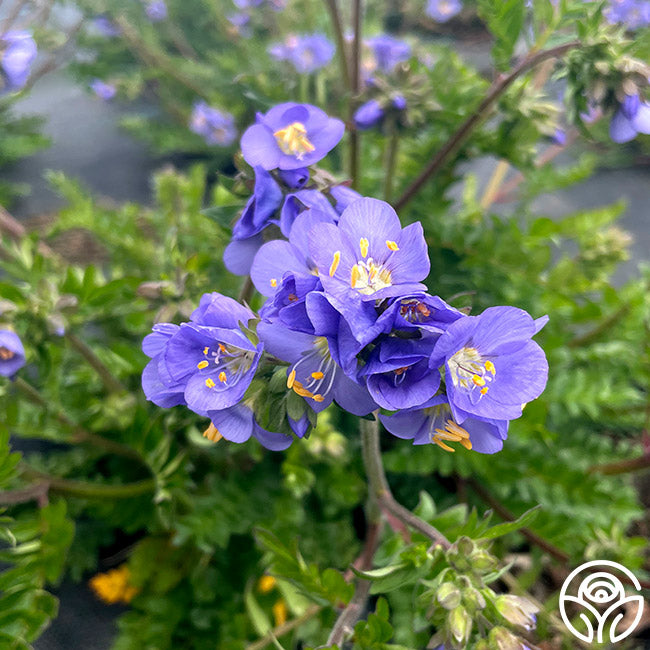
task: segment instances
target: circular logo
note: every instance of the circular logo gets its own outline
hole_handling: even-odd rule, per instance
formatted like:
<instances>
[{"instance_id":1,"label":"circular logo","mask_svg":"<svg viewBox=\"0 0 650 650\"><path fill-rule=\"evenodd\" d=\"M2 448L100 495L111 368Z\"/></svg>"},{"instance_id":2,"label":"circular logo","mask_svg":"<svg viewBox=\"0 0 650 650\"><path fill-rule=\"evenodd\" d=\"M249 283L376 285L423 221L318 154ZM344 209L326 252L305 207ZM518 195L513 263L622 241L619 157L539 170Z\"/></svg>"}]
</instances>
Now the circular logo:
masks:
<instances>
[{"instance_id":1,"label":"circular logo","mask_svg":"<svg viewBox=\"0 0 650 650\"><path fill-rule=\"evenodd\" d=\"M563 584L560 594L559 608L562 619L569 631L578 638L587 643L619 642L628 637L638 626L643 612L644 598L638 594L628 596L619 575L624 575L638 593L642 589L635 575L622 565L612 561L598 560L585 563L572 571ZM567 606L571 609L575 622L573 624L567 613Z\"/></svg>"}]
</instances>

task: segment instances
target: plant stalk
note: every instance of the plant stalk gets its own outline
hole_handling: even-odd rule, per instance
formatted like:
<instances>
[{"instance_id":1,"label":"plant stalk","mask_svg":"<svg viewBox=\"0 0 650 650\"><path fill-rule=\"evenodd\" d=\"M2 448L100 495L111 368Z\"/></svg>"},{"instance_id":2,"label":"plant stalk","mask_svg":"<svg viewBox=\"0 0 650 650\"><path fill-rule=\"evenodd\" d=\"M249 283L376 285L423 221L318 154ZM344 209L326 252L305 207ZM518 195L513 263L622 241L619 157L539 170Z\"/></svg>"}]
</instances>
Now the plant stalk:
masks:
<instances>
[{"instance_id":1,"label":"plant stalk","mask_svg":"<svg viewBox=\"0 0 650 650\"><path fill-rule=\"evenodd\" d=\"M70 345L81 355L96 372L100 378L106 390L113 393L125 391L125 387L120 382L97 356L90 346L89 346L72 332L66 331L64 336Z\"/></svg>"}]
</instances>

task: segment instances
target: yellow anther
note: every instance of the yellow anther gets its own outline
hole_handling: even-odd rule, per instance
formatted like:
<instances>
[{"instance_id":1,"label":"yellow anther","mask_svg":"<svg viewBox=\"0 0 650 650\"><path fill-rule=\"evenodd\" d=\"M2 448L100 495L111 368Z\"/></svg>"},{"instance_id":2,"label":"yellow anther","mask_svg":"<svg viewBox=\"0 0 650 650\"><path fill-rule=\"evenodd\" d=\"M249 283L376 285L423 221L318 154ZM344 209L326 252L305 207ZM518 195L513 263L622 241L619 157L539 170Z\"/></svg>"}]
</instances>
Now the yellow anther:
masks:
<instances>
[{"instance_id":1,"label":"yellow anther","mask_svg":"<svg viewBox=\"0 0 650 650\"><path fill-rule=\"evenodd\" d=\"M484 386L486 382L485 381L482 377L476 374L474 374L473 376L472 374L472 379L473 383L477 386Z\"/></svg>"},{"instance_id":2,"label":"yellow anther","mask_svg":"<svg viewBox=\"0 0 650 650\"><path fill-rule=\"evenodd\" d=\"M208 367L209 363L207 360L203 360L197 364L197 368L199 369L203 369L207 367Z\"/></svg>"},{"instance_id":3,"label":"yellow anther","mask_svg":"<svg viewBox=\"0 0 650 650\"><path fill-rule=\"evenodd\" d=\"M225 383L227 379L227 375L226 375L225 371L221 371L219 374L218 378L221 383Z\"/></svg>"},{"instance_id":4,"label":"yellow anther","mask_svg":"<svg viewBox=\"0 0 650 650\"><path fill-rule=\"evenodd\" d=\"M212 388L216 385L212 378L208 378L205 380L205 384L208 388Z\"/></svg>"},{"instance_id":5,"label":"yellow anther","mask_svg":"<svg viewBox=\"0 0 650 650\"><path fill-rule=\"evenodd\" d=\"M472 444L470 440L468 439L461 439L459 442L460 444L468 450L471 450L472 448Z\"/></svg>"},{"instance_id":6,"label":"yellow anther","mask_svg":"<svg viewBox=\"0 0 650 650\"><path fill-rule=\"evenodd\" d=\"M444 450L450 452L454 453L455 451L453 448L443 442L436 436L434 436L432 441Z\"/></svg>"},{"instance_id":7,"label":"yellow anther","mask_svg":"<svg viewBox=\"0 0 650 650\"><path fill-rule=\"evenodd\" d=\"M464 429L451 420L447 420L446 425L446 430L453 433L461 438L469 438L469 433Z\"/></svg>"},{"instance_id":8,"label":"yellow anther","mask_svg":"<svg viewBox=\"0 0 650 650\"><path fill-rule=\"evenodd\" d=\"M492 361L488 360L487 360L484 365L486 370L489 372L493 375L495 375L496 371L496 369Z\"/></svg>"},{"instance_id":9,"label":"yellow anther","mask_svg":"<svg viewBox=\"0 0 650 650\"><path fill-rule=\"evenodd\" d=\"M313 398L313 393L310 391L302 387L302 385L298 383L300 382L295 382L293 388L294 392L300 396L303 397Z\"/></svg>"},{"instance_id":10,"label":"yellow anther","mask_svg":"<svg viewBox=\"0 0 650 650\"><path fill-rule=\"evenodd\" d=\"M287 378L287 388L291 389L294 385L295 380L296 376L296 372L293 368Z\"/></svg>"},{"instance_id":11,"label":"yellow anther","mask_svg":"<svg viewBox=\"0 0 650 650\"><path fill-rule=\"evenodd\" d=\"M359 243L361 254L363 258L366 258L368 254L369 242L367 238L363 237L364 238L361 238Z\"/></svg>"},{"instance_id":12,"label":"yellow anther","mask_svg":"<svg viewBox=\"0 0 650 650\"><path fill-rule=\"evenodd\" d=\"M483 395L487 394L488 390L488 389L487 385L480 390L480 393Z\"/></svg>"},{"instance_id":13,"label":"yellow anther","mask_svg":"<svg viewBox=\"0 0 650 650\"><path fill-rule=\"evenodd\" d=\"M206 346L203 350L203 354L206 355L207 355L209 351L209 347Z\"/></svg>"},{"instance_id":14,"label":"yellow anther","mask_svg":"<svg viewBox=\"0 0 650 650\"><path fill-rule=\"evenodd\" d=\"M271 278L270 283L271 287L276 288L278 283L276 278Z\"/></svg>"},{"instance_id":15,"label":"yellow anther","mask_svg":"<svg viewBox=\"0 0 650 650\"><path fill-rule=\"evenodd\" d=\"M263 575L258 582L258 588L259 592L264 593L268 593L276 586L277 582L274 576L267 575Z\"/></svg>"},{"instance_id":16,"label":"yellow anther","mask_svg":"<svg viewBox=\"0 0 650 650\"><path fill-rule=\"evenodd\" d=\"M224 344L220 343L218 347L222 353L226 353L226 348Z\"/></svg>"},{"instance_id":17,"label":"yellow anther","mask_svg":"<svg viewBox=\"0 0 650 650\"><path fill-rule=\"evenodd\" d=\"M203 432L203 436L212 442L217 442L224 437L223 436L211 421L209 427Z\"/></svg>"},{"instance_id":18,"label":"yellow anther","mask_svg":"<svg viewBox=\"0 0 650 650\"><path fill-rule=\"evenodd\" d=\"M392 251L398 251L399 247L395 241L390 240L386 240L386 244L388 249Z\"/></svg>"},{"instance_id":19,"label":"yellow anther","mask_svg":"<svg viewBox=\"0 0 650 650\"><path fill-rule=\"evenodd\" d=\"M315 372L311 373L311 377L317 380L319 380L323 378L325 373L318 371Z\"/></svg>"},{"instance_id":20,"label":"yellow anther","mask_svg":"<svg viewBox=\"0 0 650 650\"><path fill-rule=\"evenodd\" d=\"M316 402L320 402L319 403L324 401L324 397L320 394L316 394L312 395L312 400L313 398Z\"/></svg>"},{"instance_id":21,"label":"yellow anther","mask_svg":"<svg viewBox=\"0 0 650 650\"><path fill-rule=\"evenodd\" d=\"M340 251L336 251L333 256L333 260L330 266L329 271L329 276L332 277L335 273L339 265L340 261L341 254Z\"/></svg>"},{"instance_id":22,"label":"yellow anther","mask_svg":"<svg viewBox=\"0 0 650 650\"><path fill-rule=\"evenodd\" d=\"M359 270L358 265L354 265L352 268L351 273L351 286L353 289L356 285L359 278Z\"/></svg>"},{"instance_id":23,"label":"yellow anther","mask_svg":"<svg viewBox=\"0 0 650 650\"><path fill-rule=\"evenodd\" d=\"M0 347L0 360L5 361L10 360L15 357L15 353L14 352L4 347Z\"/></svg>"},{"instance_id":24,"label":"yellow anther","mask_svg":"<svg viewBox=\"0 0 650 650\"><path fill-rule=\"evenodd\" d=\"M296 156L299 160L307 153L313 152L315 148L308 138L305 126L299 122L295 122L290 125L273 133L279 147L284 154Z\"/></svg>"},{"instance_id":25,"label":"yellow anther","mask_svg":"<svg viewBox=\"0 0 650 650\"><path fill-rule=\"evenodd\" d=\"M288 609L286 604L284 600L280 599L281 600L276 601L272 607L272 612L274 617L275 627L279 627L285 624L288 618Z\"/></svg>"}]
</instances>

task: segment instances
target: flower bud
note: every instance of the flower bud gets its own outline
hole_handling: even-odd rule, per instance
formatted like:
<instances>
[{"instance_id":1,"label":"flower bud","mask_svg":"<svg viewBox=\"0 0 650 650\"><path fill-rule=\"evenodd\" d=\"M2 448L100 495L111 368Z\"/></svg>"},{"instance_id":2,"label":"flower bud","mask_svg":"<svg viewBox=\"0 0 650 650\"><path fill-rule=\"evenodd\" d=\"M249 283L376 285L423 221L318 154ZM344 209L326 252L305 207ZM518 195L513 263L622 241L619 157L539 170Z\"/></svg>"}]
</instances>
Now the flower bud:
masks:
<instances>
[{"instance_id":1,"label":"flower bud","mask_svg":"<svg viewBox=\"0 0 650 650\"><path fill-rule=\"evenodd\" d=\"M486 551L482 550L477 550L470 558L470 562L472 569L479 573L486 573L495 569L499 563L496 558Z\"/></svg>"},{"instance_id":2,"label":"flower bud","mask_svg":"<svg viewBox=\"0 0 650 650\"><path fill-rule=\"evenodd\" d=\"M460 606L452 611L448 619L449 630L456 641L464 647L468 640L472 629L472 620L464 607Z\"/></svg>"},{"instance_id":3,"label":"flower bud","mask_svg":"<svg viewBox=\"0 0 650 650\"><path fill-rule=\"evenodd\" d=\"M483 595L478 590L473 587L471 587L463 593L463 601L468 610L473 613L486 607L486 601Z\"/></svg>"},{"instance_id":4,"label":"flower bud","mask_svg":"<svg viewBox=\"0 0 650 650\"><path fill-rule=\"evenodd\" d=\"M496 608L503 617L510 623L528 630L533 630L536 626L536 614L540 609L528 599L513 595L502 595L497 598L495 602Z\"/></svg>"},{"instance_id":5,"label":"flower bud","mask_svg":"<svg viewBox=\"0 0 650 650\"><path fill-rule=\"evenodd\" d=\"M384 115L384 111L378 101L374 100L370 100L358 108L354 115L354 122L358 130L365 130L370 129L380 123Z\"/></svg>"},{"instance_id":6,"label":"flower bud","mask_svg":"<svg viewBox=\"0 0 650 650\"><path fill-rule=\"evenodd\" d=\"M489 638L489 646L490 650L524 650L526 647L521 640L504 627L495 627L490 631Z\"/></svg>"},{"instance_id":7,"label":"flower bud","mask_svg":"<svg viewBox=\"0 0 650 650\"><path fill-rule=\"evenodd\" d=\"M436 597L441 606L448 610L452 610L459 606L461 602L461 593L457 586L450 582L446 582L441 585L436 594Z\"/></svg>"}]
</instances>

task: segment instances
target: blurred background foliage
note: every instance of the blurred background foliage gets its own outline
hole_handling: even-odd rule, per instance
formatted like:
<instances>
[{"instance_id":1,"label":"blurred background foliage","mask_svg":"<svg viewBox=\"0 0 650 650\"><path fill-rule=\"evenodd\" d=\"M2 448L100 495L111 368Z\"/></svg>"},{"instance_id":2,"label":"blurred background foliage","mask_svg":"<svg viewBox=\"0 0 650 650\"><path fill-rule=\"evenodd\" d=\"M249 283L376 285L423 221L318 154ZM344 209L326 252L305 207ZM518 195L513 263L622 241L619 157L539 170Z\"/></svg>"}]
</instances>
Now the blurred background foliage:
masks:
<instances>
[{"instance_id":1,"label":"blurred background foliage","mask_svg":"<svg viewBox=\"0 0 650 650\"><path fill-rule=\"evenodd\" d=\"M166 167L154 176L152 205L117 205L94 198L74 180L52 171L48 179L67 204L40 232L5 235L0 252L0 319L19 333L26 347L28 365L15 381L0 383L0 503L8 508L0 521L0 638L7 648L28 648L57 610L56 600L46 591L65 577L92 581L99 598L129 605L120 618L115 648L261 648L272 644L271 629L284 648L323 645L344 604L353 599L352 562L372 581L371 613L355 627L354 648L422 648L437 630L459 630L431 604L449 576L471 576L472 589L528 592L542 604L537 635L551 648L574 647L555 616L558 588L571 567L589 559L612 559L647 579L647 506L642 485L632 472L647 467L650 408L650 270L643 266L625 283L612 279L629 252L630 237L617 226L623 202L553 218L544 211L545 197L588 179L605 151L606 119L586 125L578 117L585 88L606 78L611 106L626 56L648 59L648 30L637 31L633 40L602 20L600 3L534 1L534 20L524 19L524 2L478 4L478 14L493 34L495 67L507 70L516 49L557 45L578 37L584 44L563 63L542 66L519 78L500 98L488 120L479 125L400 214L404 222L422 220L432 262L429 291L474 314L491 305L513 304L551 320L538 338L550 361L548 389L512 425L505 449L495 456L411 446L386 434L381 438L388 478L396 498L457 543L454 553L471 560L467 567L451 553L442 558L418 532L407 539L398 526L385 525L373 568L358 563L371 530L363 516L367 493L355 418L333 407L324 412L310 438L280 454L266 452L257 444L211 443L201 435L208 422L183 409L161 410L145 401L139 382L146 359L139 346L153 322L185 320L206 290L237 296L241 281L226 272L221 261L231 222L250 194L250 173L230 148L209 147L186 127L195 101L202 99L234 114L240 129L273 104L286 99L304 99L345 117L347 99L336 62L309 76L269 59L265 48L291 31L331 31L323 2L292 0L290 12L256 11L247 39L227 20L231 1L169 0L167 21L151 24L140 3L79 1L86 17L107 16L120 30L113 38L83 29L77 35L84 55L70 67L80 80L108 80L126 101L144 97L158 108L154 119L133 113L124 124L159 151L190 155L183 172ZM361 192L371 196L397 198L479 104L492 81L427 30L415 0L368 4L366 30L407 29L416 54L386 82L388 92L409 91L409 120L365 133L361 145ZM2 159L25 154L42 141L32 121L6 121ZM583 150L569 158L549 138L561 125ZM485 188L468 168L467 162L488 157L496 170ZM344 181L344 145L327 162ZM458 24L475 25L477 6L468 2ZM541 506L516 525L498 527L535 507ZM557 102L558 87L568 103Z\"/></svg>"}]
</instances>

